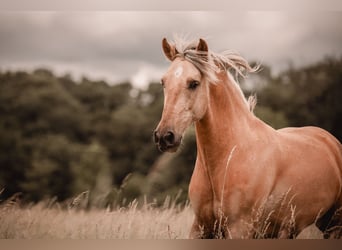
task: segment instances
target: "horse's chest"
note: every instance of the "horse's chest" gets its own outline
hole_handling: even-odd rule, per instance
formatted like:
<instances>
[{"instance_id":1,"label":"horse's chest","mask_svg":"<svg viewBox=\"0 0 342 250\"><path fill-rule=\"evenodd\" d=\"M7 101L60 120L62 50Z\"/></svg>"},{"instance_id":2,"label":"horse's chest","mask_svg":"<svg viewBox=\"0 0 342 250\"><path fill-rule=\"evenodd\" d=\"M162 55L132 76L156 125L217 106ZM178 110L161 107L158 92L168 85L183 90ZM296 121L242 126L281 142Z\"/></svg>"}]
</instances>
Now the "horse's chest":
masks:
<instances>
[{"instance_id":1,"label":"horse's chest","mask_svg":"<svg viewBox=\"0 0 342 250\"><path fill-rule=\"evenodd\" d=\"M256 203L257 201L262 199L262 197L265 193L264 191L265 185L258 183L252 175L242 175L240 171L231 171L230 174L225 176L224 173L218 174L210 179L206 178L200 179L193 179L190 188L190 199L196 214L204 222L208 222L213 223L223 218L221 216L228 217L232 220L235 218L248 217L252 212L252 208Z\"/></svg>"}]
</instances>

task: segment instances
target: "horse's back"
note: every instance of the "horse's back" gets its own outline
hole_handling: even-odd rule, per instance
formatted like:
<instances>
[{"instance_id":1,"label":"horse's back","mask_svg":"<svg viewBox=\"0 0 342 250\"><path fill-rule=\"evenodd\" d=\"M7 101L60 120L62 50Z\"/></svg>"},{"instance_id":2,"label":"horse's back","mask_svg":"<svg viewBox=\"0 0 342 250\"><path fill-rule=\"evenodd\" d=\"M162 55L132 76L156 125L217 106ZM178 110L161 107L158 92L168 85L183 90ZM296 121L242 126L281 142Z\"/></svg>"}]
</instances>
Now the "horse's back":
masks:
<instances>
[{"instance_id":1,"label":"horse's back","mask_svg":"<svg viewBox=\"0 0 342 250\"><path fill-rule=\"evenodd\" d=\"M308 139L309 138L313 139L314 140L327 141L331 141L331 142L336 144L336 146L340 146L341 144L334 136L327 131L321 128L313 126L308 126L304 127L288 127L277 130L280 133L284 135L292 136L296 137L297 136L303 136Z\"/></svg>"},{"instance_id":2,"label":"horse's back","mask_svg":"<svg viewBox=\"0 0 342 250\"><path fill-rule=\"evenodd\" d=\"M279 129L278 132L280 140L280 143L285 143L283 149L287 147L291 147L291 149L297 149L299 154L305 157L311 158L315 158L319 156L323 161L327 161L339 169L339 174L342 175L342 146L340 142L331 134L327 131L317 127L309 126L307 127L301 127L297 128L293 127Z\"/></svg>"}]
</instances>

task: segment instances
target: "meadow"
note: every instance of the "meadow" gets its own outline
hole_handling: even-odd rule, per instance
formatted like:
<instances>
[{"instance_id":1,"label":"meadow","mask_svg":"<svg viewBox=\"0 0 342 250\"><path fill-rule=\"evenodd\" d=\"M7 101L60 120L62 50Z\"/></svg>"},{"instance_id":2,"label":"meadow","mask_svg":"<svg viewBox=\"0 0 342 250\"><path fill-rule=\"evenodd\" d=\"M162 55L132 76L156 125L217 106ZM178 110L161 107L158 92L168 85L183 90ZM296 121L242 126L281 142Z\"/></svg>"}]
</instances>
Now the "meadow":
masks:
<instances>
[{"instance_id":1,"label":"meadow","mask_svg":"<svg viewBox=\"0 0 342 250\"><path fill-rule=\"evenodd\" d=\"M190 205L177 205L168 198L162 207L157 207L153 204L146 203L140 206L135 200L125 207L118 207L114 209L86 209L82 208L82 204L77 204L73 206L58 203L51 200L29 205L20 205L19 201L12 200L1 204L0 209L0 239L187 239L194 216ZM301 233L298 238L303 239L319 239L323 237L316 227L310 226Z\"/></svg>"},{"instance_id":2,"label":"meadow","mask_svg":"<svg viewBox=\"0 0 342 250\"><path fill-rule=\"evenodd\" d=\"M124 206L118 206L113 209L87 208L84 196L78 196L68 202L60 203L52 199L33 204L28 204L22 205L19 199L13 198L6 201L0 204L0 239L183 239L187 237L192 222L193 216L191 209L189 205L178 205L167 198L162 206L158 207L153 203L144 202L141 206L137 201L133 201Z\"/></svg>"}]
</instances>

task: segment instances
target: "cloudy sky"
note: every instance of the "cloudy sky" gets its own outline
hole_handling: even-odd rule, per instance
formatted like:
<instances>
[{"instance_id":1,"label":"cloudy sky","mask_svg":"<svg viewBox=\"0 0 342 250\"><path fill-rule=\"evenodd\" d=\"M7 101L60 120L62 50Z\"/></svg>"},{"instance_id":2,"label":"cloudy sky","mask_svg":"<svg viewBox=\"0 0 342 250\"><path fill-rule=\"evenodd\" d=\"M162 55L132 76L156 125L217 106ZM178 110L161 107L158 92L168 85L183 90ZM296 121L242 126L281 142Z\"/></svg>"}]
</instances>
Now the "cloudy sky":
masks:
<instances>
[{"instance_id":1,"label":"cloudy sky","mask_svg":"<svg viewBox=\"0 0 342 250\"><path fill-rule=\"evenodd\" d=\"M57 74L69 73L76 78L84 75L92 79L103 79L111 83L129 80L139 87L143 87L151 80L158 80L169 64L162 54L161 41L163 37L172 38L174 33L186 35L195 38L206 38L211 50L219 52L227 49L231 49L239 52L250 61L257 61L271 66L275 73L285 69L290 64L297 66L306 65L317 61L327 56L342 56L342 12L322 11L245 11L180 11L126 11L88 12L82 11L50 12L46 11L0 12L0 70L15 69L26 69L31 70L37 67L45 67L51 69Z\"/></svg>"}]
</instances>

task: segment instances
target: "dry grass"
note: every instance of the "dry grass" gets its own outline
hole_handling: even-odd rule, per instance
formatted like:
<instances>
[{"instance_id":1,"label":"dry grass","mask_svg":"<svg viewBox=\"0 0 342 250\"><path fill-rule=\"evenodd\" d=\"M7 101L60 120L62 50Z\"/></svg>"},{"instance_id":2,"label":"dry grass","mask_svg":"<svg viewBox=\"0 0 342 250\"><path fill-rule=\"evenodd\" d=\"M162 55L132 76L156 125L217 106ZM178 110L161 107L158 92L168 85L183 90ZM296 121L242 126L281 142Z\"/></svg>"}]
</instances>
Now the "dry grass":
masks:
<instances>
[{"instance_id":1,"label":"dry grass","mask_svg":"<svg viewBox=\"0 0 342 250\"><path fill-rule=\"evenodd\" d=\"M137 202L133 202L128 206L124 208L117 208L112 211L101 209L92 209L90 210L80 209L76 201L77 197L70 203L77 206L67 206L62 208L61 204L51 201L41 202L37 204L29 206L21 206L18 200L15 197L0 205L0 239L185 239L188 237L194 216L191 207L188 205L181 207L167 200L164 206L158 208L150 204L146 204L142 206L138 207ZM302 232L298 238L307 239L322 238L322 234L313 225Z\"/></svg>"},{"instance_id":2,"label":"dry grass","mask_svg":"<svg viewBox=\"0 0 342 250\"><path fill-rule=\"evenodd\" d=\"M136 201L126 208L116 209L115 211L97 210L92 210L88 211L73 209L62 209L57 206L47 208L45 203L40 203L31 207L21 208L14 206L0 208L0 238L3 239L179 239L186 238L193 218L191 210L189 206L181 209L179 207L157 208L146 205L138 209Z\"/></svg>"}]
</instances>

